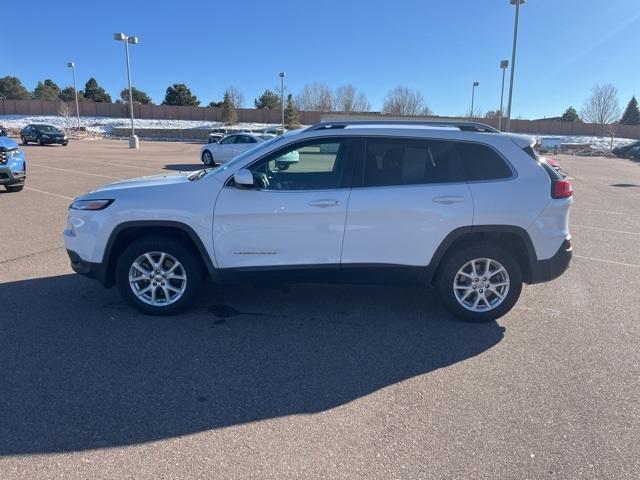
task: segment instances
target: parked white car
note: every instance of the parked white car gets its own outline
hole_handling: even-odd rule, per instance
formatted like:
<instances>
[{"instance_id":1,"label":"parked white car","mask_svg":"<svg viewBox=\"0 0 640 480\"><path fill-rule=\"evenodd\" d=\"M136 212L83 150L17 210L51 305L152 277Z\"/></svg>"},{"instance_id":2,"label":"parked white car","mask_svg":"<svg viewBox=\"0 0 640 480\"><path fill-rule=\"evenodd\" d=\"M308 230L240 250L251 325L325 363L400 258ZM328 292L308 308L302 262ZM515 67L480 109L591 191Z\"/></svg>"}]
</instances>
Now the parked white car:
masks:
<instances>
[{"instance_id":1,"label":"parked white car","mask_svg":"<svg viewBox=\"0 0 640 480\"><path fill-rule=\"evenodd\" d=\"M436 287L443 304L456 316L477 322L501 317L515 305L524 283L546 282L561 275L568 267L572 255L568 219L572 198L572 185L535 153L531 137L501 133L487 126L474 123L417 123L333 122L318 125L261 142L218 168L121 181L100 187L72 201L64 240L74 271L97 279L106 286L117 285L126 302L148 314L173 314L184 310L196 299L205 276L220 284L242 281L404 283ZM284 170L277 166L281 159L295 154L297 161Z\"/></svg>"},{"instance_id":2,"label":"parked white car","mask_svg":"<svg viewBox=\"0 0 640 480\"><path fill-rule=\"evenodd\" d=\"M254 147L256 144L261 143L273 137L273 135L246 133L236 133L227 135L215 142L204 145L201 149L201 153L200 157L202 162L207 166L218 165L225 163L241 153Z\"/></svg>"}]
</instances>

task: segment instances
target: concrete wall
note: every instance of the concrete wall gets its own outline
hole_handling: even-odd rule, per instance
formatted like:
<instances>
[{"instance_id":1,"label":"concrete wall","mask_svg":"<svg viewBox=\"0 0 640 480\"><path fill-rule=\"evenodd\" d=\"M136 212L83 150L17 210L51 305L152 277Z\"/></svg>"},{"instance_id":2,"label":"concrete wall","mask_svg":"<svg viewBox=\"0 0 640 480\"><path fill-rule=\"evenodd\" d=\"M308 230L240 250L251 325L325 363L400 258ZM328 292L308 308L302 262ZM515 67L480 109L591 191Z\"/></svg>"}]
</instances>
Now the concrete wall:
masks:
<instances>
[{"instance_id":1,"label":"concrete wall","mask_svg":"<svg viewBox=\"0 0 640 480\"><path fill-rule=\"evenodd\" d=\"M611 136L612 132L616 137L640 139L640 126L618 125L614 126L575 122L563 122L556 120L533 121L529 120L512 120L512 130L521 133L557 135ZM134 105L134 114L136 118L149 119L170 119L204 121L221 121L221 108L151 105L139 105ZM61 102L29 100L0 100L0 115L59 115ZM116 104L80 102L80 115L85 116L128 117L128 107L124 104ZM238 122L267 123L281 123L281 111L261 109L238 109ZM332 116L336 118L343 116L338 112L306 112L300 112L300 122L305 125L319 123L322 117ZM349 114L350 118L356 117L377 118L399 118L372 112L360 114ZM498 119L478 119L478 121L497 127ZM428 120L447 120L447 117L429 117ZM69 103L70 112L75 112L75 104Z\"/></svg>"}]
</instances>

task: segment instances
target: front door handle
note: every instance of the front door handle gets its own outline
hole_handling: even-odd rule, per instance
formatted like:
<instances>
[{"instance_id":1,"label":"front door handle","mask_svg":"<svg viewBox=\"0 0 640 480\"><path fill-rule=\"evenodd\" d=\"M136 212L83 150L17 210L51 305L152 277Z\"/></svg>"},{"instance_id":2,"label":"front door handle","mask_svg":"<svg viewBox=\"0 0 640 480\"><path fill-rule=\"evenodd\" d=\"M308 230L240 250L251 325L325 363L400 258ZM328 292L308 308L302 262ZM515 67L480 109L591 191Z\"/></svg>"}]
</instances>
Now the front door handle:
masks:
<instances>
[{"instance_id":1,"label":"front door handle","mask_svg":"<svg viewBox=\"0 0 640 480\"><path fill-rule=\"evenodd\" d=\"M339 200L333 199L321 199L313 201L312 201L307 204L310 206L321 208L325 208L339 205L341 203Z\"/></svg>"},{"instance_id":2,"label":"front door handle","mask_svg":"<svg viewBox=\"0 0 640 480\"><path fill-rule=\"evenodd\" d=\"M449 195L444 195L446 196L441 196L433 198L432 201L436 203L447 205L453 204L456 203L461 203L465 201L465 198L461 196Z\"/></svg>"}]
</instances>

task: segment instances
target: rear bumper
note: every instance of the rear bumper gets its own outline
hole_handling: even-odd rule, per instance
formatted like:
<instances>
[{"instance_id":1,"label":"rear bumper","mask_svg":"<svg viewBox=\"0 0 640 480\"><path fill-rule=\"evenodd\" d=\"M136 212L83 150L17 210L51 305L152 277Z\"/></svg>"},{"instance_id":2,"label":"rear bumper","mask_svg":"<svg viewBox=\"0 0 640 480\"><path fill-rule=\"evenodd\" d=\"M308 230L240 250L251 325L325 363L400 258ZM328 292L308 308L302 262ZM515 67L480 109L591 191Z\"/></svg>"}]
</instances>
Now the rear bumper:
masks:
<instances>
[{"instance_id":1,"label":"rear bumper","mask_svg":"<svg viewBox=\"0 0 640 480\"><path fill-rule=\"evenodd\" d=\"M532 270L531 281L528 283L540 283L550 281L560 276L568 269L572 256L572 248L570 238L569 236L568 238L564 240L560 248L554 256L548 259L535 261L532 266Z\"/></svg>"},{"instance_id":2,"label":"rear bumper","mask_svg":"<svg viewBox=\"0 0 640 480\"><path fill-rule=\"evenodd\" d=\"M67 249L67 253L70 259L72 269L77 273L92 279L96 280L104 286L108 287L110 286L107 281L107 271L105 267L102 263L94 263L85 261L74 251Z\"/></svg>"}]
</instances>

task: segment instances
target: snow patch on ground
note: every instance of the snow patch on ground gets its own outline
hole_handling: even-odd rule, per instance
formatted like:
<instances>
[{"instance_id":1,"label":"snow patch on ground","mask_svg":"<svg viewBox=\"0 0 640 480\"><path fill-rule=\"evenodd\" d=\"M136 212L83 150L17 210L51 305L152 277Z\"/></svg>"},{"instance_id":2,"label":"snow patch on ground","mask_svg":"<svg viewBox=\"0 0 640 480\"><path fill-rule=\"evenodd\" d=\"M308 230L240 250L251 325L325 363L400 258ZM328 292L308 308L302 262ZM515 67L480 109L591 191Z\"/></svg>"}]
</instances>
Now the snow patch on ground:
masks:
<instances>
[{"instance_id":1,"label":"snow patch on ground","mask_svg":"<svg viewBox=\"0 0 640 480\"><path fill-rule=\"evenodd\" d=\"M76 125L75 117L67 118L55 115L39 116L17 115L0 115L0 125L13 129L20 129L30 123L43 123L50 124L62 129ZM134 119L135 128L172 129L200 129L207 130L223 126L222 122L155 119ZM80 118L81 126L86 127L88 132L104 135L109 135L113 127L122 127L127 128L130 124L130 120L126 118L96 117L85 116ZM565 136L536 134L532 136L539 141L541 137L550 138L561 138L562 143L590 144L593 150L601 152L609 152L612 147L611 137L581 136ZM233 129L260 130L271 127L278 127L280 124L252 123L239 123L233 125ZM613 138L613 147L624 145L636 140L626 138Z\"/></svg>"},{"instance_id":2,"label":"snow patch on ground","mask_svg":"<svg viewBox=\"0 0 640 480\"><path fill-rule=\"evenodd\" d=\"M37 116L19 115L0 115L0 125L13 129L20 129L31 123L42 123L49 124L62 129L76 126L76 117L67 118L54 115ZM223 126L222 122L155 119L134 119L134 128L171 129L200 129L207 130ZM128 128L130 124L130 120L126 118L98 117L80 117L80 125L90 132L108 135L114 127ZM276 126L280 124L250 123L239 123L232 125L234 129L258 130Z\"/></svg>"},{"instance_id":3,"label":"snow patch on ground","mask_svg":"<svg viewBox=\"0 0 640 480\"><path fill-rule=\"evenodd\" d=\"M542 138L560 138L562 144L581 144L579 145L589 144L594 151L601 152L610 152L613 148L631 143L637 140L624 138L613 138L613 142L611 137L583 136L569 136L547 135L535 134L537 135L532 135L539 143Z\"/></svg>"}]
</instances>

